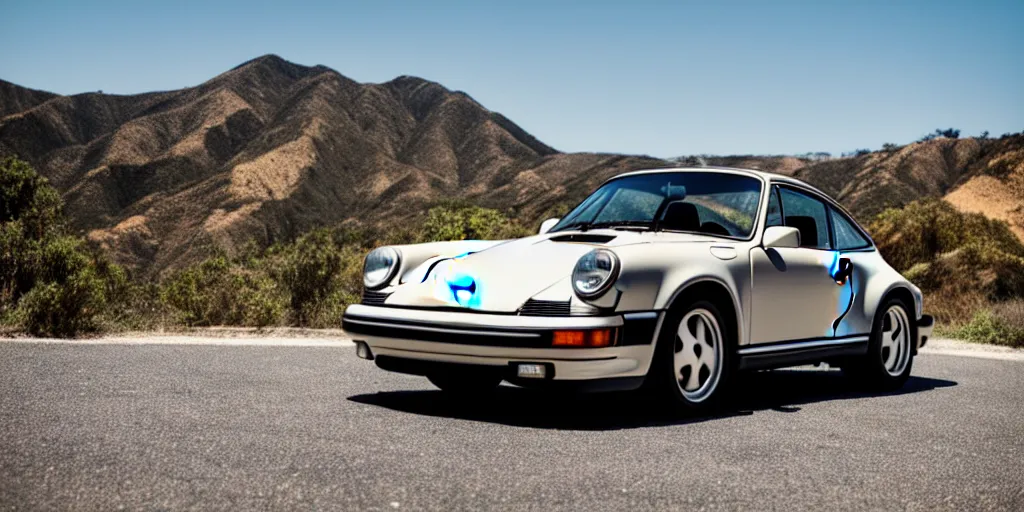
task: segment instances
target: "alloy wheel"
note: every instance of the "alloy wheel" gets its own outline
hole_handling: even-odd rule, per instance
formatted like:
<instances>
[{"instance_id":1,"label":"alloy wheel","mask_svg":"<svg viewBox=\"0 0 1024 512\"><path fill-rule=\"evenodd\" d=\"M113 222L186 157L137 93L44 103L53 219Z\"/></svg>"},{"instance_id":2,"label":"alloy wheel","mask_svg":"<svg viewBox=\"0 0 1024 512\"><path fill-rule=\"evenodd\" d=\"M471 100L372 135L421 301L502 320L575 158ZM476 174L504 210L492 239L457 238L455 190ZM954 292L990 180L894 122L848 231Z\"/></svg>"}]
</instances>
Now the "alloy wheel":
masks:
<instances>
[{"instance_id":1,"label":"alloy wheel","mask_svg":"<svg viewBox=\"0 0 1024 512\"><path fill-rule=\"evenodd\" d=\"M910 344L911 335L909 321L903 308L897 305L892 305L886 312L883 320L881 344L881 356L883 364L887 373L894 377L901 375L909 362L911 349Z\"/></svg>"},{"instance_id":2,"label":"alloy wheel","mask_svg":"<svg viewBox=\"0 0 1024 512\"><path fill-rule=\"evenodd\" d=\"M723 348L723 337L718 323L714 315L706 309L698 308L687 313L680 322L677 330L674 347L674 364L675 378L683 397L692 402L701 402L710 396L716 388L722 372Z\"/></svg>"}]
</instances>

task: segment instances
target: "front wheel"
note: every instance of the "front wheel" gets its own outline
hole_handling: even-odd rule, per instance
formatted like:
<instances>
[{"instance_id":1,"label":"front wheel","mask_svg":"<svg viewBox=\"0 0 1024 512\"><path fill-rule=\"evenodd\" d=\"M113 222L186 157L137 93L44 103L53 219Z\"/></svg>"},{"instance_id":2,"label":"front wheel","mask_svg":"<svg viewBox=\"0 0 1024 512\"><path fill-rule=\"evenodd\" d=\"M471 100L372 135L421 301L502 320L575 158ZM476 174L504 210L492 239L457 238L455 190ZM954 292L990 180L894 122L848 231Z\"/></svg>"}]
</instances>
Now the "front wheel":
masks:
<instances>
[{"instance_id":1,"label":"front wheel","mask_svg":"<svg viewBox=\"0 0 1024 512\"><path fill-rule=\"evenodd\" d=\"M916 339L915 328L909 317L907 305L897 299L890 299L880 307L874 321L867 354L846 363L843 367L843 371L870 387L887 390L899 389L909 378L913 363L913 344Z\"/></svg>"},{"instance_id":2,"label":"front wheel","mask_svg":"<svg viewBox=\"0 0 1024 512\"><path fill-rule=\"evenodd\" d=\"M464 397L482 396L493 391L502 382L502 376L497 372L481 369L451 370L443 373L435 373L427 376L430 382L443 391L449 394Z\"/></svg>"},{"instance_id":3,"label":"front wheel","mask_svg":"<svg viewBox=\"0 0 1024 512\"><path fill-rule=\"evenodd\" d=\"M649 389L685 411L698 411L707 409L719 402L732 372L732 332L719 310L712 302L695 301L673 310L666 319L658 343L647 383Z\"/></svg>"}]
</instances>

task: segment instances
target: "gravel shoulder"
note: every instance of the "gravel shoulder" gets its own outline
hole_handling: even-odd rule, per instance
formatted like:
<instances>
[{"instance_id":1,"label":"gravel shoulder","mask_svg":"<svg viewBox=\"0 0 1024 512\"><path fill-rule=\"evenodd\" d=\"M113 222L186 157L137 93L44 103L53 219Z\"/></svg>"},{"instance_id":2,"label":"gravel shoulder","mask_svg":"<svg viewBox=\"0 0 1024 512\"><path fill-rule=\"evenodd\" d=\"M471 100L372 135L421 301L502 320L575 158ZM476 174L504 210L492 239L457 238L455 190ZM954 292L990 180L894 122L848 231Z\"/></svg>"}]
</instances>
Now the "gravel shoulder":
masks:
<instances>
[{"instance_id":1,"label":"gravel shoulder","mask_svg":"<svg viewBox=\"0 0 1024 512\"><path fill-rule=\"evenodd\" d=\"M1024 361L1024 349L1002 346L967 342L959 340L944 338L930 339L920 353L926 355L942 355L1016 361Z\"/></svg>"}]
</instances>

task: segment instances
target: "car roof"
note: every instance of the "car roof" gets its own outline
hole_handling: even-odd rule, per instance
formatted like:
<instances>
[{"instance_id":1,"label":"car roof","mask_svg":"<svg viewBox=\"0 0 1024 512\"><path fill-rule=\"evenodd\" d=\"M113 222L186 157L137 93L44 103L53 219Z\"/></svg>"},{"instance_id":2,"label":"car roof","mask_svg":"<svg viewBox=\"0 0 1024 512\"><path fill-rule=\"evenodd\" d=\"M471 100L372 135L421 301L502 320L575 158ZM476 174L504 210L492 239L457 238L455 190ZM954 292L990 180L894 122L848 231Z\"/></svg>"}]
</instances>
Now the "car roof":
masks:
<instances>
[{"instance_id":1,"label":"car roof","mask_svg":"<svg viewBox=\"0 0 1024 512\"><path fill-rule=\"evenodd\" d=\"M755 169L739 168L719 166L707 166L705 167L686 167L660 168L640 170L624 173L615 176L606 181L611 181L616 179L635 175L677 172L720 172L732 174L745 174L751 176L760 178L766 182L786 183L806 188L834 201L829 195L810 184L806 182L789 176Z\"/></svg>"}]
</instances>

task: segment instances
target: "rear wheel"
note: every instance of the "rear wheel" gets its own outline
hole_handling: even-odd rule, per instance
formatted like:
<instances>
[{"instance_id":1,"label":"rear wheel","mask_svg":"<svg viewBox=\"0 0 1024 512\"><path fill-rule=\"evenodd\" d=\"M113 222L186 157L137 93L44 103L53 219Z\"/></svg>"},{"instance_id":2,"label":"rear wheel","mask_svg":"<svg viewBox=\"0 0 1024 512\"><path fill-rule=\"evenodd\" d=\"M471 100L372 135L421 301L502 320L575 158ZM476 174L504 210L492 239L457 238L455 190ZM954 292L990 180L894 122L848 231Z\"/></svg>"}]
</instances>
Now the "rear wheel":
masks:
<instances>
[{"instance_id":1,"label":"rear wheel","mask_svg":"<svg viewBox=\"0 0 1024 512\"><path fill-rule=\"evenodd\" d=\"M493 391L502 381L502 376L498 372L485 369L477 369L462 369L427 375L429 381L444 392L454 395L468 397L485 395Z\"/></svg>"},{"instance_id":2,"label":"rear wheel","mask_svg":"<svg viewBox=\"0 0 1024 512\"><path fill-rule=\"evenodd\" d=\"M865 384L872 387L882 389L897 389L905 383L910 375L913 362L913 344L916 338L915 328L910 319L907 306L898 299L889 299L879 309L874 322L867 355L847 362L843 367L843 371Z\"/></svg>"},{"instance_id":3,"label":"rear wheel","mask_svg":"<svg viewBox=\"0 0 1024 512\"><path fill-rule=\"evenodd\" d=\"M708 409L720 401L732 372L732 331L717 307L711 302L700 300L691 302L673 310L666 319L658 343L647 383L648 388L679 408L686 411L696 411Z\"/></svg>"}]
</instances>

